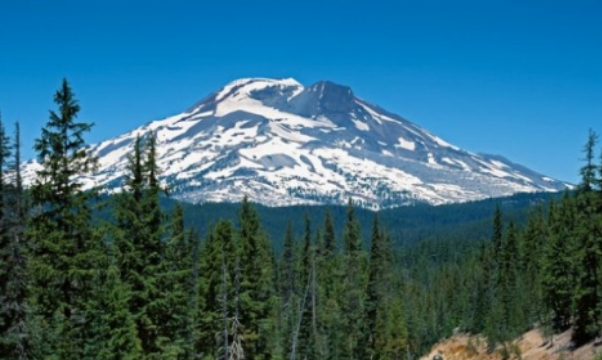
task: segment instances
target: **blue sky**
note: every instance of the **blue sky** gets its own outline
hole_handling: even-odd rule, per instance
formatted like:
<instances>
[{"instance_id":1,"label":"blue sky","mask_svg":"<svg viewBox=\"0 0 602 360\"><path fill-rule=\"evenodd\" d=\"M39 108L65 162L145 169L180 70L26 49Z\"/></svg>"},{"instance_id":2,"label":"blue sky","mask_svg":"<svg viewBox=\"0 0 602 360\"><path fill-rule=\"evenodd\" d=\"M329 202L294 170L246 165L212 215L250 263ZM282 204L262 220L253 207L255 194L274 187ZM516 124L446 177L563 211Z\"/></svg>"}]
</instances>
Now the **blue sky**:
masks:
<instances>
[{"instance_id":1,"label":"blue sky","mask_svg":"<svg viewBox=\"0 0 602 360\"><path fill-rule=\"evenodd\" d=\"M0 0L0 108L5 122L21 121L25 156L33 158L32 143L47 120L53 94L64 76L69 79L82 106L81 119L97 124L87 139L92 143L114 136L147 122L180 112L233 79L244 77L292 77L307 85L323 79L351 86L357 95L407 118L456 145L471 151L500 154L550 176L577 182L582 149L589 127L602 134L602 4L599 0L547 1L516 0L330 1L246 1L20 0Z\"/></svg>"}]
</instances>

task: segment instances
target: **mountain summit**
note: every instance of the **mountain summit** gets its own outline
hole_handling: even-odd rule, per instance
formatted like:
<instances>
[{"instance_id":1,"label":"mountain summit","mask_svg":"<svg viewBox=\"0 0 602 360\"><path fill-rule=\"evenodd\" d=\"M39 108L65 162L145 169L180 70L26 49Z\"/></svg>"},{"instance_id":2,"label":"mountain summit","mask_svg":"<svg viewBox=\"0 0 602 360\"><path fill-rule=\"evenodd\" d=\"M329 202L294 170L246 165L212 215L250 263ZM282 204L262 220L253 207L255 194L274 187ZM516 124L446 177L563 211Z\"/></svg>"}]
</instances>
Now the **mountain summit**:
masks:
<instances>
[{"instance_id":1,"label":"mountain summit","mask_svg":"<svg viewBox=\"0 0 602 360\"><path fill-rule=\"evenodd\" d=\"M272 206L327 203L342 204L351 196L361 207L384 208L420 202L438 204L509 195L518 192L555 191L563 189L568 185L513 163L502 157L468 152L450 144L414 123L356 97L350 87L323 80L306 88L294 79L277 79L252 78L233 81L182 113L165 119L151 122L132 131L92 146L92 150L100 159L100 168L95 176L82 179L87 186L100 185L111 191L120 187L126 170L127 156L137 135L143 135L152 130L156 134L162 181L169 185L175 198L191 202L220 201L239 201L246 193L252 200ZM33 180L37 163L30 162L24 165L25 182Z\"/></svg>"}]
</instances>

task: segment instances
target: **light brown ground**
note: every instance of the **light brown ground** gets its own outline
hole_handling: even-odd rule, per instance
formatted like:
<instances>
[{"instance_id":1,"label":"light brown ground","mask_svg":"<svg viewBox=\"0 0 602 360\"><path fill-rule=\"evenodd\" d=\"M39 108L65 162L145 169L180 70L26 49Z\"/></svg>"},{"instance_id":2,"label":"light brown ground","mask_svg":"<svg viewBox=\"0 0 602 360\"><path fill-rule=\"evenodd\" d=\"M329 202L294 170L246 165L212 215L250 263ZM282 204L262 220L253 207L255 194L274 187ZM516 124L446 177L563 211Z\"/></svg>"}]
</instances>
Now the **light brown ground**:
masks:
<instances>
[{"instance_id":1,"label":"light brown ground","mask_svg":"<svg viewBox=\"0 0 602 360\"><path fill-rule=\"evenodd\" d=\"M519 338L512 342L508 347L512 353L511 358L525 360L589 360L593 359L602 352L602 343L597 342L588 344L576 349L570 349L570 331L560 334L554 335L552 343L546 342L541 334L538 330L533 330L524 334ZM486 342L482 337L476 336L469 336L465 334L457 334L434 345L429 354L424 356L419 360L432 360L436 354L441 354L444 360L502 360L501 347L498 347L495 352L488 353L486 347Z\"/></svg>"}]
</instances>

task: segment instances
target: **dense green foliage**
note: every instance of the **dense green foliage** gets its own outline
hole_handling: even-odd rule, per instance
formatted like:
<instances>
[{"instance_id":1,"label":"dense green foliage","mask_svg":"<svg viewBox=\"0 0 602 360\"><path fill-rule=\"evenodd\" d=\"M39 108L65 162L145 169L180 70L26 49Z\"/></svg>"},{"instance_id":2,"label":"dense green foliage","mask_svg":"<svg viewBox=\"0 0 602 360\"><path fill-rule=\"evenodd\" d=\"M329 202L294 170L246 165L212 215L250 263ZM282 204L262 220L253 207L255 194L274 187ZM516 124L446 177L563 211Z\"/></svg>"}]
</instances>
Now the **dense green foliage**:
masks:
<instances>
[{"instance_id":1,"label":"dense green foliage","mask_svg":"<svg viewBox=\"0 0 602 360\"><path fill-rule=\"evenodd\" d=\"M596 135L592 133L586 145L582 181L575 191L562 196L534 194L443 207L415 206L376 213L355 208L351 199L346 207L294 207L275 210L254 205L246 198L238 205L187 205L165 200L166 191L159 182L155 134L140 134L134 144L120 194L102 198L94 191L83 191L83 184L74 180L74 175L94 171L95 160L87 151L84 135L92 125L75 121L80 108L66 80L54 97L57 105L35 145L40 165L30 191L24 194L21 184L18 125L12 141L0 120L0 359L199 359L410 360L426 351L431 344L456 330L486 334L491 347L504 345L538 323L550 334L572 327L574 343L582 344L600 335L602 320L602 166L595 162Z\"/></svg>"}]
</instances>

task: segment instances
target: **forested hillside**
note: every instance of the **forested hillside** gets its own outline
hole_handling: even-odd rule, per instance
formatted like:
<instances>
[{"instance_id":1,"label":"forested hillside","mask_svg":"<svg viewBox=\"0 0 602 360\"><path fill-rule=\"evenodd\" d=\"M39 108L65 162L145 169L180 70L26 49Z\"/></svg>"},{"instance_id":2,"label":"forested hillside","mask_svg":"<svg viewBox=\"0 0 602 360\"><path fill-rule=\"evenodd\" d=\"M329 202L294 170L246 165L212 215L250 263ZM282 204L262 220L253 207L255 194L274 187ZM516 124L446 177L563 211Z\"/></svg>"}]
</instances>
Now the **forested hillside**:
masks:
<instances>
[{"instance_id":1,"label":"forested hillside","mask_svg":"<svg viewBox=\"0 0 602 360\"><path fill-rule=\"evenodd\" d=\"M436 206L424 205L403 206L398 208L382 210L378 212L382 227L388 231L396 245L408 245L426 239L455 237L459 239L467 238L476 239L490 239L492 232L491 225L494 209L499 205L506 216L521 225L527 222L530 207L538 205L546 205L551 200L560 198L562 193L522 193L507 197ZM281 250L281 241L286 230L287 222L291 221L295 234L300 235L303 224L303 216L298 215L307 213L312 223L322 222L327 210L331 213L336 228L341 229L345 222L346 206L307 206L271 207L254 204L262 223L277 251ZM204 235L209 227L220 219L237 220L240 204L226 203L208 203L197 205L182 202L185 213L185 224ZM363 239L368 240L374 212L357 207L356 215L361 227ZM169 212L177 202L168 198L162 198L162 206ZM110 209L106 209L105 216L110 217Z\"/></svg>"},{"instance_id":2,"label":"forested hillside","mask_svg":"<svg viewBox=\"0 0 602 360\"><path fill-rule=\"evenodd\" d=\"M139 137L129 158L128 176L120 193L104 199L95 191L82 191L82 184L74 181L72 175L93 172L96 160L86 151L85 135L93 125L76 121L80 106L66 80L54 96L57 107L34 144L41 165L33 186L25 192L21 182L18 125L13 136L0 124L0 357L13 359L414 359L428 350L433 343L457 329L486 335L490 347L507 343L537 323L550 334L574 327L573 340L578 345L599 336L602 322L602 256L602 166L595 157L596 135L591 133L585 148L586 160L578 189L546 204L534 198L527 221L519 215L522 208L512 208L515 200L503 199L491 214L491 201L473 205L455 205L445 210L423 207L410 217L404 208L375 214L355 209L351 200L345 209L287 209L266 219L262 216L268 209L256 207L246 198L232 210L217 214L215 205L185 206L176 203L166 209L160 199L168 193L159 182L154 133ZM218 216L200 215L204 206ZM434 224L437 231L430 235L428 226Z\"/></svg>"}]
</instances>

